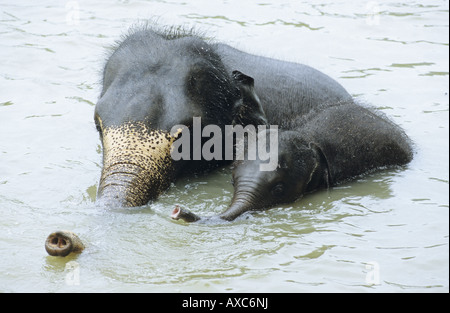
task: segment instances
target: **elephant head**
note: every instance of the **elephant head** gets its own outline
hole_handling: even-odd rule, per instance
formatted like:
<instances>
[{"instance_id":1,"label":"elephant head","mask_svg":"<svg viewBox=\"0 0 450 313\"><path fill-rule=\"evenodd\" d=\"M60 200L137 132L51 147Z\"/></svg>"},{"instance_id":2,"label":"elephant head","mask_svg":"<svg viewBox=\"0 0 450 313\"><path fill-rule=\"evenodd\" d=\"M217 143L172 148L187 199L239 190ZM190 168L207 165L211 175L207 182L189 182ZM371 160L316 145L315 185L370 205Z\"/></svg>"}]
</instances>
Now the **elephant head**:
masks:
<instances>
[{"instance_id":1,"label":"elephant head","mask_svg":"<svg viewBox=\"0 0 450 313\"><path fill-rule=\"evenodd\" d=\"M293 202L305 194L318 188L329 184L329 177L327 161L321 150L316 144L302 139L296 131L279 131L278 136L277 167L272 170L261 170L261 165L267 163L258 157L254 160L250 160L247 156L244 161L236 161L232 173L232 183L234 187L234 193L232 201L228 209L219 215L222 220L233 220L244 212L268 209L276 205ZM271 130L260 134L257 138L258 144L263 136L269 137ZM263 143L269 142L267 138Z\"/></svg>"},{"instance_id":2,"label":"elephant head","mask_svg":"<svg viewBox=\"0 0 450 313\"><path fill-rule=\"evenodd\" d=\"M328 175L326 159L318 146L313 143L303 140L300 132L272 129L257 132L255 137L248 137L244 145L244 154L242 160L236 160L233 165L232 178L234 193L232 201L228 209L217 216L202 218L179 206L175 208L172 214L172 219L181 219L191 223L200 220L232 220L245 212L266 209L278 204L292 202L307 192L316 188L323 183L327 184ZM234 79L240 88L243 100L238 109L234 110L234 121L241 124L262 124L268 127L268 122L254 89L253 79L235 70ZM274 167L265 170L267 159L262 157L259 153L251 154L249 142L254 140L253 150L257 145L259 150L268 151L275 155L276 163Z\"/></svg>"},{"instance_id":3,"label":"elephant head","mask_svg":"<svg viewBox=\"0 0 450 313\"><path fill-rule=\"evenodd\" d=\"M353 101L346 101L330 105L326 104L314 110L306 116L293 116L288 129L283 129L278 132L277 158L277 167L271 170L262 170L265 160L258 154L256 158L250 158L250 146L247 147L245 158L234 162L233 176L234 194L231 204L225 212L210 218L202 218L180 207L176 207L171 218L192 221L217 219L230 221L247 211L266 209L278 204L293 202L305 194L324 187L329 187L378 169L402 166L410 162L413 157L412 143L400 127L373 109L359 105ZM260 132L255 139L258 146L273 149L266 143L272 141L272 130ZM248 93L252 89L246 89Z\"/></svg>"},{"instance_id":4,"label":"elephant head","mask_svg":"<svg viewBox=\"0 0 450 313\"><path fill-rule=\"evenodd\" d=\"M194 222L200 220L223 220L230 221L246 212L268 209L276 205L293 202L305 194L316 189L329 184L329 175L327 161L320 148L313 143L300 139L298 133L293 131L279 131L278 136L278 147L277 156L278 160L276 168L272 170L261 170L261 165L266 164L261 158L251 159L246 155L244 160L237 161L233 164L232 181L234 192L231 203L225 211L216 216L205 218L200 217L185 209L177 206L172 214L172 219L181 219L188 222ZM257 141L267 144L268 140L264 140L264 136L270 137L270 130L258 134Z\"/></svg>"},{"instance_id":5,"label":"elephant head","mask_svg":"<svg viewBox=\"0 0 450 313\"><path fill-rule=\"evenodd\" d=\"M225 69L220 57L215 52L214 47L192 34L172 32L160 32L146 28L132 32L117 47L109 58L104 68L101 94L95 108L95 123L100 136L103 148L103 166L98 191L98 202L120 206L140 206L155 198L166 189L177 175L184 170L203 166L205 162L184 160L174 161L170 154L172 145L179 134L170 133L172 126L180 124L191 128L194 117L201 117L202 125L213 124L221 127L231 123L233 108L242 101L242 97L231 76Z\"/></svg>"}]
</instances>

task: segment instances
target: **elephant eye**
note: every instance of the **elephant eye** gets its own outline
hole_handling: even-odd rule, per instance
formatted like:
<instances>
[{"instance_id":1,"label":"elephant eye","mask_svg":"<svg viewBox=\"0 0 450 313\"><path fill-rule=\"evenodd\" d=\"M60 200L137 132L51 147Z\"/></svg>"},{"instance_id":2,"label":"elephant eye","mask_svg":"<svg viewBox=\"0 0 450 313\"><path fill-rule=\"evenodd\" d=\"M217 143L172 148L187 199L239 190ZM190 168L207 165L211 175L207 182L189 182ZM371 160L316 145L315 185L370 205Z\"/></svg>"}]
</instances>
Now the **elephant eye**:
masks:
<instances>
[{"instance_id":1,"label":"elephant eye","mask_svg":"<svg viewBox=\"0 0 450 313\"><path fill-rule=\"evenodd\" d=\"M96 120L95 125L95 126L101 140L103 140L103 131L101 126Z\"/></svg>"},{"instance_id":2,"label":"elephant eye","mask_svg":"<svg viewBox=\"0 0 450 313\"><path fill-rule=\"evenodd\" d=\"M101 124L99 116L96 114L95 113L94 119L94 123L96 128L98 132L101 132L101 128L100 124Z\"/></svg>"},{"instance_id":3,"label":"elephant eye","mask_svg":"<svg viewBox=\"0 0 450 313\"><path fill-rule=\"evenodd\" d=\"M101 137L102 135L102 129L100 125L96 122L95 125L96 129L98 132Z\"/></svg>"},{"instance_id":4,"label":"elephant eye","mask_svg":"<svg viewBox=\"0 0 450 313\"><path fill-rule=\"evenodd\" d=\"M271 192L273 196L278 197L282 196L283 195L285 191L285 187L283 183L278 183L272 188Z\"/></svg>"}]
</instances>

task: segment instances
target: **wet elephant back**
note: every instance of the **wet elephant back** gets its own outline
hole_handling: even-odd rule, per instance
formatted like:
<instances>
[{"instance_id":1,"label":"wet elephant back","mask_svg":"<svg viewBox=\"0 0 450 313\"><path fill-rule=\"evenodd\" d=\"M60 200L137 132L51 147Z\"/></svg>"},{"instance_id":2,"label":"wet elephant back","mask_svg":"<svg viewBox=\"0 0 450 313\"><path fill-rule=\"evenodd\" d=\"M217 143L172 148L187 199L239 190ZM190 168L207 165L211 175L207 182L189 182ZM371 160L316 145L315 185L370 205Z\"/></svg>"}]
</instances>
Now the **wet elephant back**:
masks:
<instances>
[{"instance_id":1,"label":"wet elephant back","mask_svg":"<svg viewBox=\"0 0 450 313\"><path fill-rule=\"evenodd\" d=\"M283 126L285 120L295 115L301 115L305 114L318 105L325 103L334 103L352 98L349 94L340 84L330 77L325 74L306 65L283 61L270 58L253 55L240 51L225 44L217 44L216 49L226 67L231 71L238 70L254 78L255 82L255 90L259 97L264 110L267 116L269 123Z\"/></svg>"},{"instance_id":2,"label":"wet elephant back","mask_svg":"<svg viewBox=\"0 0 450 313\"><path fill-rule=\"evenodd\" d=\"M311 119L305 118L298 127L303 136L320 147L327 160L332 184L338 183L378 168L404 165L410 162L413 156L411 141L402 129L388 118L373 108L350 102L328 107L316 114Z\"/></svg>"}]
</instances>

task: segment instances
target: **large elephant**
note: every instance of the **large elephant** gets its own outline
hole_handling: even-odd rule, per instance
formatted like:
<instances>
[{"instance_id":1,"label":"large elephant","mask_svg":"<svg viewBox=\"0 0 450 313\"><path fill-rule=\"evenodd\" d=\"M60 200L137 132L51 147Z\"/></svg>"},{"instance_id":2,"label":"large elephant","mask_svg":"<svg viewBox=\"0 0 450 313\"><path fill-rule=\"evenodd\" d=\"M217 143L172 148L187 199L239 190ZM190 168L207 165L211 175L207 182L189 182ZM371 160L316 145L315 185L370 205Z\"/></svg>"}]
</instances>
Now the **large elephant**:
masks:
<instances>
[{"instance_id":1,"label":"large elephant","mask_svg":"<svg viewBox=\"0 0 450 313\"><path fill-rule=\"evenodd\" d=\"M234 163L233 170L234 197L228 209L217 216L203 218L187 210L177 206L172 214L172 218L184 220L188 222L219 220L233 220L244 212L266 209L278 204L293 202L305 194L321 188L331 187L355 177L377 169L404 165L411 161L413 154L410 140L401 128L379 113L349 100L318 106L305 115L285 115L284 127L277 135L278 145L277 156L278 166L273 170L265 171L261 170L262 160L258 156L252 160L246 152L244 159ZM240 80L242 92L249 94L243 99L252 102L258 101L250 79ZM273 130L260 132L254 139L258 144L262 143L265 149L269 149L269 135ZM244 107L256 110L258 119L262 119L258 103L248 103L243 102ZM271 124L271 119L267 115L267 122Z\"/></svg>"},{"instance_id":2,"label":"large elephant","mask_svg":"<svg viewBox=\"0 0 450 313\"><path fill-rule=\"evenodd\" d=\"M162 29L151 26L134 28L116 47L108 59L103 70L102 90L96 106L94 119L103 147L103 166L98 190L97 203L102 205L131 207L144 205L164 191L174 179L186 172L209 169L226 162L226 158L207 161L203 158L199 160L187 159L175 160L170 156L174 143L183 134L170 132L175 125L185 125L188 129L193 127L193 117L200 117L202 126L214 123L222 129L226 125L236 123L264 123L265 114L272 117L273 123L280 124L284 121L277 111L305 114L321 103L338 101L352 98L344 88L328 76L308 66L247 54L223 44L208 42L191 32L177 29ZM71 232L61 231L49 235L45 246L50 255L66 255L71 252L82 250ZM236 69L247 73L256 79L255 87L262 103L246 100L250 107L243 105L245 96L255 96L250 92L246 92L240 74L233 78L232 73ZM258 104L257 112L253 109L252 104Z\"/></svg>"},{"instance_id":3,"label":"large elephant","mask_svg":"<svg viewBox=\"0 0 450 313\"><path fill-rule=\"evenodd\" d=\"M208 166L215 166L218 162L187 161L182 160L176 162L171 158L170 149L177 137L169 132L174 125L181 124L191 128L194 117L200 117L203 124L214 124L220 127L231 123L232 109L241 99L241 95L223 64L214 47L197 37L190 34L173 31L159 31L149 28L134 30L117 47L109 58L104 68L102 92L95 108L95 122L100 135L103 147L103 167L98 192L98 202L120 206L140 206L155 198L170 185L171 181L183 172L190 169L195 170Z\"/></svg>"},{"instance_id":4,"label":"large elephant","mask_svg":"<svg viewBox=\"0 0 450 313\"><path fill-rule=\"evenodd\" d=\"M125 206L140 206L155 198L170 185L175 178L188 170L194 171L215 166L220 160L208 162L204 160L173 160L170 153L173 143L179 137L169 132L173 126L180 124L192 128L194 117L200 117L203 125L214 124L222 128L232 122L233 113L242 102L242 94L232 78L232 70L246 71L257 80L255 87L266 115L271 117L274 124L282 123L279 111L304 114L320 103L350 99L349 95L342 86L326 75L307 66L251 55L234 49L224 44L209 43L189 32L155 30L150 26L132 32L117 46L104 67L102 92L95 108L95 121L103 146L103 166L98 191L98 202L110 205Z\"/></svg>"}]
</instances>

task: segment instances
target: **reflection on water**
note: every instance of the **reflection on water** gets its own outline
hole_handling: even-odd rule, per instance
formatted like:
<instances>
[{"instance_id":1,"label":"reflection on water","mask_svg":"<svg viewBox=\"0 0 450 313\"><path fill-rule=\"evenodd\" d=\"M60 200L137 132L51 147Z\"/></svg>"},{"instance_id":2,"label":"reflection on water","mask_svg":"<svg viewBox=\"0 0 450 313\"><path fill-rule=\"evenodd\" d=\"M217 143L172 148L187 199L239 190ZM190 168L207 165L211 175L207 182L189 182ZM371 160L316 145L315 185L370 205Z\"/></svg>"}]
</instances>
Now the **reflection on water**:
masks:
<instances>
[{"instance_id":1,"label":"reflection on water","mask_svg":"<svg viewBox=\"0 0 450 313\"><path fill-rule=\"evenodd\" d=\"M238 292L302 292L306 291L399 292L448 291L448 1L387 3L383 1L315 1L311 3L293 1L259 3L248 0L237 8L227 1L198 0L193 3L173 1L56 1L32 2L24 0L2 5L0 23L0 137L0 291L51 292L63 291ZM179 179L160 199L140 208L122 209L100 207L94 204L101 168L101 147L93 121L93 112L100 90L100 75L108 50L130 25L150 18L162 23L192 26L218 41L224 41L253 53L306 63L334 77L362 102L371 103L400 124L413 139L417 152L414 161L405 168L382 171L333 188L312 193L293 203L262 212L247 213L234 222L214 225L190 224L171 220L169 215L177 203L205 216L214 215L226 209L232 198L229 167L225 167L211 174ZM88 248L80 255L58 258L47 256L44 249L45 236L58 229L69 229L78 234Z\"/></svg>"}]
</instances>

